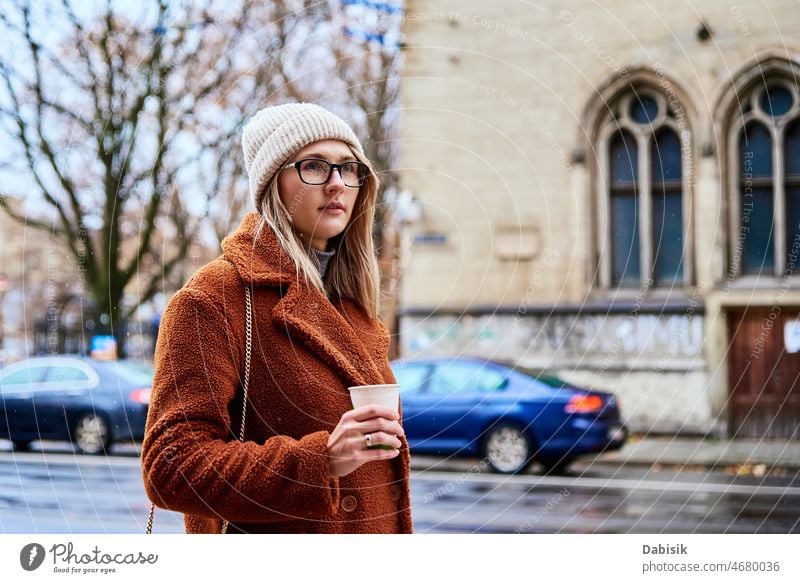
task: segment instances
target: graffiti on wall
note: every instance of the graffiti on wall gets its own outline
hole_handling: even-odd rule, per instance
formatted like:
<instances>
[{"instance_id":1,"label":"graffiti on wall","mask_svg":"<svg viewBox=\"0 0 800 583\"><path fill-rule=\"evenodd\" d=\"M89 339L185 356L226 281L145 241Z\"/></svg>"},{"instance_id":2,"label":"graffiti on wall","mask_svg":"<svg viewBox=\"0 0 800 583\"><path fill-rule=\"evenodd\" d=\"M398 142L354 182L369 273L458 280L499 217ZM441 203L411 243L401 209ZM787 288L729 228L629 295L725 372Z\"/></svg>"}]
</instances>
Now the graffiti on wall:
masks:
<instances>
[{"instance_id":1,"label":"graffiti on wall","mask_svg":"<svg viewBox=\"0 0 800 583\"><path fill-rule=\"evenodd\" d=\"M404 316L401 322L401 333L403 356L471 355L508 360L545 361L553 365L596 362L617 359L621 365L651 367L654 361L672 360L682 362L702 359L703 317L699 315L671 314L573 314L479 315Z\"/></svg>"}]
</instances>

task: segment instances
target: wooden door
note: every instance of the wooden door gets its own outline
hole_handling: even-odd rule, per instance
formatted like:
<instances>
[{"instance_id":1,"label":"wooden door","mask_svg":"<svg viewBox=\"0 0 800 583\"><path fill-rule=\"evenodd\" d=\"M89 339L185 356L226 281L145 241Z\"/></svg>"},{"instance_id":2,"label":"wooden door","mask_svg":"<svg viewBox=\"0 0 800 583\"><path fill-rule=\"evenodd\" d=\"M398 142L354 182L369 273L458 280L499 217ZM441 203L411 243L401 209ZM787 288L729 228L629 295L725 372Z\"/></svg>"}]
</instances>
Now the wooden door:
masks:
<instances>
[{"instance_id":1,"label":"wooden door","mask_svg":"<svg viewBox=\"0 0 800 583\"><path fill-rule=\"evenodd\" d=\"M729 365L729 436L734 437L763 438L787 438L800 439L800 350L793 339L797 339L800 331L800 308L749 308L728 312Z\"/></svg>"}]
</instances>

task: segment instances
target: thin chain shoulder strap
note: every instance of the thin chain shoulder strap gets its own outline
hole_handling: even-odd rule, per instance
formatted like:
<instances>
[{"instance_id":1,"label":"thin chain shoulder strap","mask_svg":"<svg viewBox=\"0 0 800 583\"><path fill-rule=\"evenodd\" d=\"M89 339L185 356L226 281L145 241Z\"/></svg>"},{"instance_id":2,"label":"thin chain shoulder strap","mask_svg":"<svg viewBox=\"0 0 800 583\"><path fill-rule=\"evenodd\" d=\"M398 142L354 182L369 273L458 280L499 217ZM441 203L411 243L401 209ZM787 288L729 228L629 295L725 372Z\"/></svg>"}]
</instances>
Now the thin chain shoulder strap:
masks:
<instances>
[{"instance_id":1,"label":"thin chain shoulder strap","mask_svg":"<svg viewBox=\"0 0 800 583\"><path fill-rule=\"evenodd\" d=\"M252 348L252 306L251 289L245 282L246 306L246 324L245 328L246 336L245 369L244 373L243 396L241 423L239 437L240 442L244 442L246 410L250 375L250 367ZM229 523L226 519L221 526L221 534L226 534Z\"/></svg>"},{"instance_id":2,"label":"thin chain shoulder strap","mask_svg":"<svg viewBox=\"0 0 800 583\"><path fill-rule=\"evenodd\" d=\"M238 440L244 442L246 410L250 377L252 346L252 296L250 287L245 284L246 315L245 338L246 344L242 411L240 431ZM151 502L150 504L146 528L146 534L151 534L154 518L155 505ZM221 526L221 534L226 534L229 523L226 519Z\"/></svg>"}]
</instances>

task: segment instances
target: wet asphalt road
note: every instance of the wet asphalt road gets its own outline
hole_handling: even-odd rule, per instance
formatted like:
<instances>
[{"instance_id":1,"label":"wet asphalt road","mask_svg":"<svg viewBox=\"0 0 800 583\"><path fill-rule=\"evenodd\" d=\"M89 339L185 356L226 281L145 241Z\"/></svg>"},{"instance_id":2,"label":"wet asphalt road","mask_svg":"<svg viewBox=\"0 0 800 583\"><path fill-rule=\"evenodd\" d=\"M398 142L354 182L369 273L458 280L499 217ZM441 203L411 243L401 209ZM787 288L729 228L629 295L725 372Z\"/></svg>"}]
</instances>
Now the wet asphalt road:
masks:
<instances>
[{"instance_id":1,"label":"wet asphalt road","mask_svg":"<svg viewBox=\"0 0 800 583\"><path fill-rule=\"evenodd\" d=\"M723 471L689 468L678 471L666 468L633 467L599 463L576 464L567 476L543 476L534 466L528 474L510 477L486 473L478 460L443 461L435 458L412 456L412 512L417 533L800 533L800 471L776 469L761 476L734 476ZM75 456L67 445L54 444L28 453L14 453L0 441L0 533L144 533L148 507L141 480L141 472L134 446L123 447L110 457ZM154 531L158 533L183 533L182 516L157 508Z\"/></svg>"}]
</instances>

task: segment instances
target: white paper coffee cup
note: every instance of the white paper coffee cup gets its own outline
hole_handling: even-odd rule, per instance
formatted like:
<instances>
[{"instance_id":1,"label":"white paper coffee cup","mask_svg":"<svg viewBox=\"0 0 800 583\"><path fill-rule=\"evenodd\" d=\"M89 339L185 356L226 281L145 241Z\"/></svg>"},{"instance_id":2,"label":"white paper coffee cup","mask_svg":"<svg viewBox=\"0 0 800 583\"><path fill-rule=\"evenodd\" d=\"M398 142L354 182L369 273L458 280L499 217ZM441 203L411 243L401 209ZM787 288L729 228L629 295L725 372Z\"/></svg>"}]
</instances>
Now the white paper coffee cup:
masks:
<instances>
[{"instance_id":1,"label":"white paper coffee cup","mask_svg":"<svg viewBox=\"0 0 800 583\"><path fill-rule=\"evenodd\" d=\"M381 384L379 385L366 385L349 387L350 396L354 408L375 404L383 406L398 412L399 407L399 398L400 388L399 384Z\"/></svg>"},{"instance_id":2,"label":"white paper coffee cup","mask_svg":"<svg viewBox=\"0 0 800 583\"><path fill-rule=\"evenodd\" d=\"M394 411L399 411L399 398L400 388L399 384L382 384L380 385L372 385L354 386L348 388L353 406L355 408L376 404L386 407ZM368 449L395 449L391 446L382 444L376 444L368 447Z\"/></svg>"}]
</instances>

